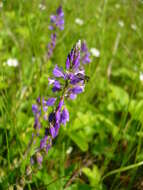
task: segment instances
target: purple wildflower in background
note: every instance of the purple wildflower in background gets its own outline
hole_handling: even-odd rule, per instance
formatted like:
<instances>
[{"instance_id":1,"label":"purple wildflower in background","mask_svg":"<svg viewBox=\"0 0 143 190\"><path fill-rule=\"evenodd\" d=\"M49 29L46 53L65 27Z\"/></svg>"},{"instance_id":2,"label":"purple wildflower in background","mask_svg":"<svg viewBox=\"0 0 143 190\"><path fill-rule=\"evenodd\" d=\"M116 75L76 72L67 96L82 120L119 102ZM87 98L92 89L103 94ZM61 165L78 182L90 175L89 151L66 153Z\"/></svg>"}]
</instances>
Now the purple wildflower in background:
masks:
<instances>
[{"instance_id":1,"label":"purple wildflower in background","mask_svg":"<svg viewBox=\"0 0 143 190\"><path fill-rule=\"evenodd\" d=\"M52 33L54 34L51 34L51 40L47 47L48 49L47 56L49 60L51 56L52 56L54 48L55 48L56 44L56 33Z\"/></svg>"},{"instance_id":2,"label":"purple wildflower in background","mask_svg":"<svg viewBox=\"0 0 143 190\"><path fill-rule=\"evenodd\" d=\"M57 27L58 29L63 30L64 28L64 11L63 13L62 8L60 5L59 7L56 11L56 15L51 15L50 20L51 18L51 25L49 27L50 30L56 30Z\"/></svg>"},{"instance_id":3,"label":"purple wildflower in background","mask_svg":"<svg viewBox=\"0 0 143 190\"><path fill-rule=\"evenodd\" d=\"M90 53L89 52L85 41L83 41L81 45L81 54L82 52L81 60L83 64L86 64L91 62L90 57Z\"/></svg>"},{"instance_id":4,"label":"purple wildflower in background","mask_svg":"<svg viewBox=\"0 0 143 190\"><path fill-rule=\"evenodd\" d=\"M53 51L56 45L56 33L57 29L62 30L64 29L64 11L63 13L62 8L60 5L59 7L56 11L56 15L51 15L50 19L51 23L51 26L50 24L49 29L53 31L53 33L51 35L51 40L48 45L47 48L48 48L47 57L49 59L50 59L53 53Z\"/></svg>"},{"instance_id":5,"label":"purple wildflower in background","mask_svg":"<svg viewBox=\"0 0 143 190\"><path fill-rule=\"evenodd\" d=\"M38 98L37 100L37 104L32 105L32 109L33 113L34 113L36 126L40 126L40 130L44 130L44 133L42 139L41 139L38 151L41 152L48 152L52 145L52 141L58 136L61 125L66 125L69 120L69 113L67 108L65 104L65 100L72 99L72 100L76 98L78 94L82 93L84 91L85 83L86 82L88 78L85 74L84 67L85 62L89 62L90 58L88 53L88 60L87 58L83 61L81 58L81 53L86 53L86 55L88 51L85 44L83 45L84 47L81 46L81 42L79 41L73 48L67 57L65 66L66 68L65 70L57 65L55 66L53 70L53 74L52 78L49 78L49 85L51 85L54 96L47 99L45 98ZM39 156L36 160L40 165L43 159L43 158ZM46 124L44 127L43 121L45 118L45 114L49 115L47 117ZM36 127L33 128L37 129ZM82 50L83 52L80 51ZM42 104L41 102L42 99Z\"/></svg>"}]
</instances>

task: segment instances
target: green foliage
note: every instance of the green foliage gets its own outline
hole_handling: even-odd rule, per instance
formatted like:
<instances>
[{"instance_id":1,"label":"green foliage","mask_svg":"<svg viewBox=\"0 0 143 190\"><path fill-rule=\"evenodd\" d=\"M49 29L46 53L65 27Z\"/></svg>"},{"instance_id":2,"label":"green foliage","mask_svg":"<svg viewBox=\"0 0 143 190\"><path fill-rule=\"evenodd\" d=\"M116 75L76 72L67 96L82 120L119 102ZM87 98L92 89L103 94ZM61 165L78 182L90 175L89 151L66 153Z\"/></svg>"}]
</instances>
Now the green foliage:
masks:
<instances>
[{"instance_id":1,"label":"green foliage","mask_svg":"<svg viewBox=\"0 0 143 190\"><path fill-rule=\"evenodd\" d=\"M142 188L143 134L143 52L142 46L143 42L142 34L143 32L143 4L141 0L134 1L122 0L89 0L85 1L81 0L62 0L64 1L36 0L32 1L18 0L10 1L4 0L0 2L0 189L3 190L7 189L11 190L16 188L25 186L25 190L29 189L68 190L103 190L110 189L119 190L124 189L129 190ZM77 97L75 101L67 102L68 109L70 113L70 120L66 127L63 126L60 130L59 136L55 140L52 148L45 157L41 168L29 165L30 161L30 156L39 142L37 140L25 157L25 151L28 150L29 144L33 131L34 118L32 113L31 106L39 95L47 96L51 96L51 91L48 85L48 78L55 64L64 67L67 54L78 39L86 40L89 48L97 48L100 52L100 56L96 57L91 54L91 64L86 66L86 72L90 79L86 86L85 92ZM65 15L65 29L57 35L58 39L54 54L50 61L47 61L45 57L47 51L46 47L50 39L50 32L48 28L50 16L62 2ZM18 67L11 67L7 65L7 59L14 58L18 60ZM83 25L78 25L75 21L76 17L83 20ZM45 10L40 9L40 4L45 5ZM24 173L29 172L27 176Z\"/></svg>"}]
</instances>

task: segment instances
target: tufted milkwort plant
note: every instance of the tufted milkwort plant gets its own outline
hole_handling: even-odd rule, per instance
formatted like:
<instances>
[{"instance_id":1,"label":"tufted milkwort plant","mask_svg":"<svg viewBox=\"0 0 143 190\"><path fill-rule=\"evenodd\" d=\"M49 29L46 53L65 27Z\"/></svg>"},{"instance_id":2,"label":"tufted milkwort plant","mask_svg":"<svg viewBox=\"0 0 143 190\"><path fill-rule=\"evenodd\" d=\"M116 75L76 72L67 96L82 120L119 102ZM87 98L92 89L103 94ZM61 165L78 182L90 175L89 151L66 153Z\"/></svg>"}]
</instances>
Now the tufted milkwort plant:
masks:
<instances>
[{"instance_id":1,"label":"tufted milkwort plant","mask_svg":"<svg viewBox=\"0 0 143 190\"><path fill-rule=\"evenodd\" d=\"M85 86L85 82L90 77L86 77L84 68L85 64L90 62L88 50L84 41L81 45L81 41L79 40L68 55L66 61L65 70L57 65L56 64L53 70L53 76L47 80L49 80L49 85L52 86L53 96L48 98L40 97L37 98L37 103L32 105L32 110L34 114L35 118L34 126L35 132L34 134L36 137L39 136L40 140L39 146L36 151L36 156L37 162L41 165L43 158L44 153L47 153L52 146L53 141L58 135L61 125L66 125L67 122L69 122L69 113L64 100L72 100L76 98L78 94L83 93ZM33 161L32 159L31 157L31 161Z\"/></svg>"}]
</instances>

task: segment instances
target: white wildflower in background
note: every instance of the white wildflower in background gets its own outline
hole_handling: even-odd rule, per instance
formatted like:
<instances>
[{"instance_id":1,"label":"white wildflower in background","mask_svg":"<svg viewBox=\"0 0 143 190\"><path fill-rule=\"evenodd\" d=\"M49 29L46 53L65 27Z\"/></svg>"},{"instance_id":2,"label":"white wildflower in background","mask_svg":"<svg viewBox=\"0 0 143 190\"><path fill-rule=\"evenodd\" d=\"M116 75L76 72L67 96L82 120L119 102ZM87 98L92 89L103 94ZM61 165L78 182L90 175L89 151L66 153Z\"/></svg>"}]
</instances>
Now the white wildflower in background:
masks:
<instances>
[{"instance_id":1,"label":"white wildflower in background","mask_svg":"<svg viewBox=\"0 0 143 190\"><path fill-rule=\"evenodd\" d=\"M5 66L6 65L14 67L17 67L18 65L18 60L14 58L10 58L5 62Z\"/></svg>"},{"instance_id":2,"label":"white wildflower in background","mask_svg":"<svg viewBox=\"0 0 143 190\"><path fill-rule=\"evenodd\" d=\"M135 24L131 24L131 28L134 30L137 30L137 26Z\"/></svg>"},{"instance_id":3,"label":"white wildflower in background","mask_svg":"<svg viewBox=\"0 0 143 190\"><path fill-rule=\"evenodd\" d=\"M141 72L139 77L141 82L142 80L143 82L143 72Z\"/></svg>"},{"instance_id":4,"label":"white wildflower in background","mask_svg":"<svg viewBox=\"0 0 143 190\"><path fill-rule=\"evenodd\" d=\"M84 24L82 23L84 23L82 19L78 18L76 18L75 21L75 23L81 26Z\"/></svg>"},{"instance_id":5,"label":"white wildflower in background","mask_svg":"<svg viewBox=\"0 0 143 190\"><path fill-rule=\"evenodd\" d=\"M0 8L3 8L3 2L0 2Z\"/></svg>"},{"instance_id":6,"label":"white wildflower in background","mask_svg":"<svg viewBox=\"0 0 143 190\"><path fill-rule=\"evenodd\" d=\"M100 51L99 50L95 48L91 48L90 50L91 54L95 57L99 57L100 55Z\"/></svg>"},{"instance_id":7,"label":"white wildflower in background","mask_svg":"<svg viewBox=\"0 0 143 190\"><path fill-rule=\"evenodd\" d=\"M119 20L118 23L120 27L124 27L124 22L121 20Z\"/></svg>"},{"instance_id":8,"label":"white wildflower in background","mask_svg":"<svg viewBox=\"0 0 143 190\"><path fill-rule=\"evenodd\" d=\"M73 149L74 148L70 146L70 147L67 149L66 154L70 155L68 154L72 154L71 153Z\"/></svg>"},{"instance_id":9,"label":"white wildflower in background","mask_svg":"<svg viewBox=\"0 0 143 190\"><path fill-rule=\"evenodd\" d=\"M46 6L43 4L39 4L38 8L39 6L39 9L44 10L46 9Z\"/></svg>"},{"instance_id":10,"label":"white wildflower in background","mask_svg":"<svg viewBox=\"0 0 143 190\"><path fill-rule=\"evenodd\" d=\"M115 8L118 9L120 8L120 4L115 4Z\"/></svg>"},{"instance_id":11,"label":"white wildflower in background","mask_svg":"<svg viewBox=\"0 0 143 190\"><path fill-rule=\"evenodd\" d=\"M33 63L34 61L35 63L36 59L33 55L32 60Z\"/></svg>"}]
</instances>

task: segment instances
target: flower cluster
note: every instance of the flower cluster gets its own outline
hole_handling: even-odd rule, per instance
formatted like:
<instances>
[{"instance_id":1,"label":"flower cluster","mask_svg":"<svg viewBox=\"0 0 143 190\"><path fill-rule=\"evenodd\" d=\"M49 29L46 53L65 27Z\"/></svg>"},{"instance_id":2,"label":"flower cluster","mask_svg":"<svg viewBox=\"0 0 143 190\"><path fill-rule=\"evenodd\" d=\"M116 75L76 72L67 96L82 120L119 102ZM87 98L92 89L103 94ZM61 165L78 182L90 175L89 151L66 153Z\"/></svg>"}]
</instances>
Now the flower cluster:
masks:
<instances>
[{"instance_id":1,"label":"flower cluster","mask_svg":"<svg viewBox=\"0 0 143 190\"><path fill-rule=\"evenodd\" d=\"M57 15L51 15L50 19L51 21L51 26L50 24L49 29L53 31L53 33L51 35L51 40L47 47L48 49L47 57L49 60L51 56L52 56L54 48L55 48L56 42L56 31L57 29L62 30L64 29L64 14L62 10L62 7L61 6L57 9L56 14Z\"/></svg>"},{"instance_id":2,"label":"flower cluster","mask_svg":"<svg viewBox=\"0 0 143 190\"><path fill-rule=\"evenodd\" d=\"M84 65L85 63L89 63L90 59L88 58L89 54L88 53L87 58L84 54L83 58L79 55L84 53L87 54L87 48L83 48L83 43L81 46L80 40L73 48L69 54L68 55L66 61L66 68L64 72L64 69L56 65L53 70L53 77L49 79L49 85L51 85L54 96L47 99L38 97L40 98L37 99L37 104L32 105L32 110L34 114L35 118L34 129L35 127L36 135L37 137L37 135L41 137L41 132L40 134L41 129L44 129L44 136L42 133L42 137L40 142L40 146L39 146L37 155L38 155L37 161L41 164L42 160L43 160L41 156L40 151L46 152L50 149L52 145L52 141L57 137L61 125L66 125L66 124L69 120L69 113L67 108L65 104L65 100L68 99L74 99L78 96L77 95L83 92L85 86L85 82L88 78L85 74ZM86 47L85 41L84 43L84 47ZM44 126L45 121L46 125Z\"/></svg>"}]
</instances>

